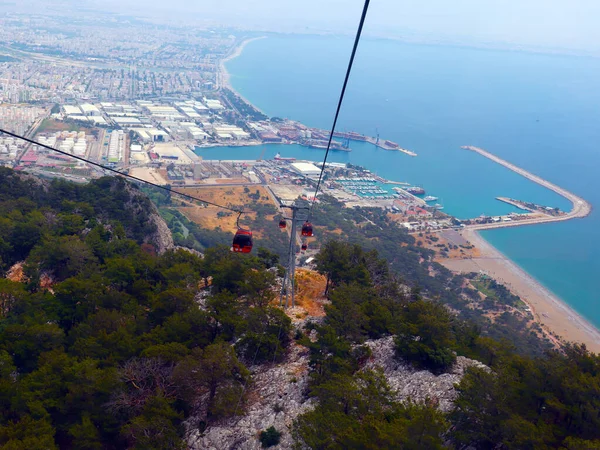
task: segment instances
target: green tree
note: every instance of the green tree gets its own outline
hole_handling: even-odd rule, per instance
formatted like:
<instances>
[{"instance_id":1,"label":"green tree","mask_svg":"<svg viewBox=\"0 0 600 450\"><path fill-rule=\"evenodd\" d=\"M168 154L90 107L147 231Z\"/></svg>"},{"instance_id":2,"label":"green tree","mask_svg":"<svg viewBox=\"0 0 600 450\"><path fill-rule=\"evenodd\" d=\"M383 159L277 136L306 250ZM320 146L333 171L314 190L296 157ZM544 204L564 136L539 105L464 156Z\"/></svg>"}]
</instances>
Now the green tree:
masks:
<instances>
[{"instance_id":1,"label":"green tree","mask_svg":"<svg viewBox=\"0 0 600 450\"><path fill-rule=\"evenodd\" d=\"M352 245L337 241L328 241L321 249L315 258L316 267L318 271L327 276L326 290L325 294L327 295L330 285L336 286L343 282L360 284L365 285L369 283L369 275L365 263L363 250L357 245Z\"/></svg>"},{"instance_id":2,"label":"green tree","mask_svg":"<svg viewBox=\"0 0 600 450\"><path fill-rule=\"evenodd\" d=\"M394 401L394 395L381 371L360 371L354 377L346 375L335 376L323 383L313 392L319 400L318 406L313 410L298 417L293 428L293 434L298 443L302 443L313 449L343 449L350 448L373 449L387 448L392 449L443 449L442 435L447 426L441 413L429 406L410 404L403 405Z\"/></svg>"},{"instance_id":3,"label":"green tree","mask_svg":"<svg viewBox=\"0 0 600 450\"><path fill-rule=\"evenodd\" d=\"M243 387L249 378L249 372L242 363L238 361L236 354L231 346L223 342L219 342L208 346L202 351L197 351L177 365L174 375L182 389L181 398L193 399L202 394L207 394L207 419L231 416L242 411L240 402L243 392Z\"/></svg>"},{"instance_id":4,"label":"green tree","mask_svg":"<svg viewBox=\"0 0 600 450\"><path fill-rule=\"evenodd\" d=\"M130 443L133 448L143 450L149 449L156 450L183 450L185 446L180 436L179 424L183 416L174 410L169 400L161 395L158 395L149 399L140 415L133 418L127 425L123 427L122 433Z\"/></svg>"},{"instance_id":5,"label":"green tree","mask_svg":"<svg viewBox=\"0 0 600 450\"><path fill-rule=\"evenodd\" d=\"M281 433L272 426L265 430L260 433L259 439L263 448L267 448L273 446L278 445L281 437Z\"/></svg>"},{"instance_id":6,"label":"green tree","mask_svg":"<svg viewBox=\"0 0 600 450\"><path fill-rule=\"evenodd\" d=\"M51 450L58 449L55 443L54 438L55 431L51 424L45 419L36 420L29 416L25 416L16 422L11 422L4 425L0 425L0 446L6 450L20 450L24 449L39 450Z\"/></svg>"},{"instance_id":7,"label":"green tree","mask_svg":"<svg viewBox=\"0 0 600 450\"><path fill-rule=\"evenodd\" d=\"M64 332L58 325L50 323L29 323L27 324L16 324L8 325L2 330L0 330L0 347L6 350L13 356L14 362L20 371L27 372L34 370L38 362L38 358L42 353L56 349L62 348L64 343Z\"/></svg>"},{"instance_id":8,"label":"green tree","mask_svg":"<svg viewBox=\"0 0 600 450\"><path fill-rule=\"evenodd\" d=\"M80 273L83 269L88 268L96 263L97 259L92 253L87 245L75 236L64 236L44 239L42 243L31 252L28 259L28 263L33 263L38 265L40 270L52 273L57 281L61 281Z\"/></svg>"},{"instance_id":9,"label":"green tree","mask_svg":"<svg viewBox=\"0 0 600 450\"><path fill-rule=\"evenodd\" d=\"M515 355L507 356L490 372L480 369L470 369L457 387L459 394L451 418L454 425L453 440L460 445L476 445L480 448L489 448L500 444L506 448L567 448L581 442L582 448L595 445L594 441L600 440L600 399L600 357L588 352L584 346L568 345L563 352L553 352L543 358L532 359Z\"/></svg>"},{"instance_id":10,"label":"green tree","mask_svg":"<svg viewBox=\"0 0 600 450\"><path fill-rule=\"evenodd\" d=\"M247 314L246 330L243 336L235 346L240 354L253 363L280 361L285 354L288 345L290 340L289 336L291 329L291 319L280 309L273 307L267 307L265 308L250 308Z\"/></svg>"},{"instance_id":11,"label":"green tree","mask_svg":"<svg viewBox=\"0 0 600 450\"><path fill-rule=\"evenodd\" d=\"M207 299L206 307L212 319L211 330L212 328L212 341L219 337L225 341L231 341L237 333L241 331L245 325L245 321L242 315L242 305L232 293L225 291L216 294Z\"/></svg>"},{"instance_id":12,"label":"green tree","mask_svg":"<svg viewBox=\"0 0 600 450\"><path fill-rule=\"evenodd\" d=\"M177 313L181 314L187 312L194 304L194 292L180 288L172 288L164 291L157 295L155 299L152 302L152 309L150 317L154 323L159 324L163 322L167 318Z\"/></svg>"},{"instance_id":13,"label":"green tree","mask_svg":"<svg viewBox=\"0 0 600 450\"><path fill-rule=\"evenodd\" d=\"M73 448L80 450L95 450L102 449L102 444L99 431L95 424L91 421L89 414L83 414L81 422L70 427L69 432L73 439Z\"/></svg>"},{"instance_id":14,"label":"green tree","mask_svg":"<svg viewBox=\"0 0 600 450\"><path fill-rule=\"evenodd\" d=\"M396 351L399 356L420 367L426 368L437 372L445 370L453 364L456 358L454 352L455 340L452 330L452 315L443 305L430 301L418 300L408 304L401 318L397 328Z\"/></svg>"},{"instance_id":15,"label":"green tree","mask_svg":"<svg viewBox=\"0 0 600 450\"><path fill-rule=\"evenodd\" d=\"M355 284L350 285L343 285L335 289L330 296L331 304L325 307L327 323L334 328L340 336L352 342L359 342L366 336L366 329L369 319L363 310L364 304L375 299L372 293L368 288Z\"/></svg>"},{"instance_id":16,"label":"green tree","mask_svg":"<svg viewBox=\"0 0 600 450\"><path fill-rule=\"evenodd\" d=\"M245 297L250 305L263 308L272 302L275 298L275 292L274 288L275 284L275 275L269 272L256 270L257 269L250 269L244 272L243 280L240 281L239 286L239 293Z\"/></svg>"}]
</instances>

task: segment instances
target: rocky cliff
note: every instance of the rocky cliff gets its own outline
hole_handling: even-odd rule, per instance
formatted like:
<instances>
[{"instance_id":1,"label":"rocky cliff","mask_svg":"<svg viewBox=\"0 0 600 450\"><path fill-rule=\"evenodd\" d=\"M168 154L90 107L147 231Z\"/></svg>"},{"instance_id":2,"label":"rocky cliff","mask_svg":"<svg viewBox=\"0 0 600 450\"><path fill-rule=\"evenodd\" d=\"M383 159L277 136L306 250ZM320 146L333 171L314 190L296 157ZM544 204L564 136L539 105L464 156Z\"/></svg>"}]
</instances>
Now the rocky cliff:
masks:
<instances>
[{"instance_id":1,"label":"rocky cliff","mask_svg":"<svg viewBox=\"0 0 600 450\"><path fill-rule=\"evenodd\" d=\"M257 450L261 448L259 439L260 432L272 426L282 433L280 444L272 449L292 449L291 425L297 416L313 407L315 400L308 398L309 361L307 348L294 344L285 361L281 364L275 365L265 370L264 366L253 368L254 383L248 387L249 401L245 415L227 420L209 427L202 433L198 431L198 419L190 419L187 423L189 431L187 440L190 450L220 450L224 449ZM400 400L426 401L435 402L442 411L449 411L457 394L454 385L460 381L467 368L473 366L486 367L479 362L459 356L455 365L450 372L437 376L428 371L416 370L395 358L393 336L366 342L373 354L365 368L381 367Z\"/></svg>"}]
</instances>

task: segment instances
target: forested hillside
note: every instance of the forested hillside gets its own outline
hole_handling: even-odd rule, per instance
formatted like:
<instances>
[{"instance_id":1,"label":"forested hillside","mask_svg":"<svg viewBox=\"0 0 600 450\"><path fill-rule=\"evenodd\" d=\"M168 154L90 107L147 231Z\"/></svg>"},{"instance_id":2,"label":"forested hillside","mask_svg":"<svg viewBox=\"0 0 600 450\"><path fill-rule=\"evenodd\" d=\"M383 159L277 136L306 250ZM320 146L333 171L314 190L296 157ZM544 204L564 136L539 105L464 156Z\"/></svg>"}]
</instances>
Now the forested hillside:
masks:
<instances>
[{"instance_id":1,"label":"forested hillside","mask_svg":"<svg viewBox=\"0 0 600 450\"><path fill-rule=\"evenodd\" d=\"M155 231L145 212L153 209L146 198L130 194L131 186L119 179L105 179L83 186L60 182L45 184L3 169L0 173L0 223L2 227L2 259L4 272L14 263L23 261L24 275L22 282L0 280L1 317L0 326L0 447L11 449L91 448L121 449L126 448L184 448L182 421L192 413L202 415L206 423L244 411L243 389L249 376L242 359L258 363L280 358L288 342L290 321L282 311L269 305L275 276L265 270L274 258L264 251L262 257L242 258L221 247L207 251L204 260L183 250L157 255L154 246L143 242ZM201 311L195 298L210 279L212 292ZM41 279L52 280L44 289Z\"/></svg>"},{"instance_id":2,"label":"forested hillside","mask_svg":"<svg viewBox=\"0 0 600 450\"><path fill-rule=\"evenodd\" d=\"M306 352L309 383L301 394L307 407L291 424L275 423L273 428L250 430L248 449L277 444L281 433L292 433L299 448L328 449L367 448L585 449L600 448L600 358L575 345L535 358L515 354L512 348L481 334L480 328L454 314L444 305L445 297L431 295L436 285L451 288L446 279L430 281L418 262L407 262L426 282L422 288L400 272L401 259L388 266L389 254L338 241L328 242L317 257L317 270L327 277L329 286L324 318L300 321L296 310L291 318L275 302L278 278L277 255L265 249L256 249L252 256L232 254L226 246L206 247L203 258L184 250L159 251L153 205L122 179L104 178L84 186L61 182L47 183L3 169L0 174L0 250L3 275L17 281L0 278L0 449L182 449L190 445L189 435L202 435L218 428L231 435L239 418L258 400L254 380L265 371L277 368L286 375L290 353ZM441 411L434 397L424 402L401 401L382 371L367 364L372 358L369 344L385 338L392 340L398 363L444 375L461 355L480 360L490 368L470 368L460 383L454 409ZM280 412L288 407L284 396L268 407Z\"/></svg>"},{"instance_id":3,"label":"forested hillside","mask_svg":"<svg viewBox=\"0 0 600 450\"><path fill-rule=\"evenodd\" d=\"M387 212L379 208L343 208L341 203L328 196L324 196L313 214L319 242L324 244L329 240L340 240L357 245L366 250L376 250L380 256L388 262L390 269L404 284L423 293L427 298L436 299L456 311L460 317L473 323L479 327L481 333L494 339L505 341L514 347L519 353L532 356L540 356L552 347L548 339L541 337L537 327L530 328L528 316L504 308L508 302L480 302L480 292L468 286L470 278L460 275L456 275L440 264L434 261L435 252L420 246L418 240L389 217ZM491 311L497 316L493 321L489 318Z\"/></svg>"},{"instance_id":4,"label":"forested hillside","mask_svg":"<svg viewBox=\"0 0 600 450\"><path fill-rule=\"evenodd\" d=\"M312 448L363 448L367 449L388 448L417 449L449 448L466 449L597 449L600 445L600 357L589 353L584 347L568 345L562 352L553 351L536 358L517 355L513 348L482 335L476 326L459 318L438 301L424 300L417 291L407 292L399 280L375 251L364 252L359 246L330 241L317 257L317 269L327 276L331 286L325 322L317 328L318 338L314 343L304 337L303 344L310 348L312 369L310 394L319 400L317 408L299 417L295 430L296 436ZM418 368L444 374L453 365L457 355L463 355L483 361L490 369L471 368L459 384L455 407L447 416L437 411L435 397L425 404L399 403L381 372L361 370L362 363L370 356L365 340L395 335L395 350L398 358Z\"/></svg>"},{"instance_id":5,"label":"forested hillside","mask_svg":"<svg viewBox=\"0 0 600 450\"><path fill-rule=\"evenodd\" d=\"M482 302L476 282L472 282L474 276L456 275L434 260L434 251L420 246L418 240L389 217L387 212L380 208L344 208L342 203L330 196L322 195L319 204L313 209L313 220L317 238L309 244L309 248L319 248L332 239L359 245L364 249L377 251L387 262L392 270L406 285L423 292L427 298L434 298L458 312L462 318L476 324L484 335L511 343L519 353L532 356L539 356L553 347L551 341L541 333L540 325L530 324L530 316L512 307L521 299L499 291L504 289L501 285L497 286L498 293ZM157 206L175 236L175 243L201 251L205 248L230 242L234 230L220 229L204 229L192 222L176 208L181 203L176 197L155 189L146 189L147 193ZM257 243L285 260L287 252L286 234L277 231L277 220L281 217L276 215L274 220L265 219L266 215L274 214L276 210L272 205L258 204L249 194L247 203L234 206L242 209L259 212L254 220L243 219L243 225L261 233ZM184 228L187 235L183 235Z\"/></svg>"}]
</instances>

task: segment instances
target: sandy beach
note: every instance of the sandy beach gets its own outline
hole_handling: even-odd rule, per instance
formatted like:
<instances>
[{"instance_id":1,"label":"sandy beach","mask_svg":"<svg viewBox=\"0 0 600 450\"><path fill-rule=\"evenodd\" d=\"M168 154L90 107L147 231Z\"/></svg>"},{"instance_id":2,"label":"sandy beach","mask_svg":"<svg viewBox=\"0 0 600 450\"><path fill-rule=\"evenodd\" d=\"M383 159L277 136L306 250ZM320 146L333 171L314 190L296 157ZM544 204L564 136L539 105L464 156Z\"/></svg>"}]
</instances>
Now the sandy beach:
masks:
<instances>
[{"instance_id":1,"label":"sandy beach","mask_svg":"<svg viewBox=\"0 0 600 450\"><path fill-rule=\"evenodd\" d=\"M591 212L591 205L576 195L498 157L480 148L469 146L462 147L474 151L534 182L568 199L573 205L572 210L562 216L547 216L535 218L525 222L504 222L493 224L472 225L459 233L462 237L474 245L478 251L473 257L463 259L457 258L438 261L452 271L464 273L482 271L503 284L522 299L530 308L536 319L547 331L559 336L565 341L583 343L592 351L600 354L600 331L576 312L563 301L538 282L479 235L477 230L482 229L529 225L586 217ZM225 66L227 62L241 55L247 44L267 37L263 36L245 40L231 50L230 54L220 61L217 82L219 88L225 87L237 93L230 84L230 76ZM247 103L251 103L242 97Z\"/></svg>"},{"instance_id":2,"label":"sandy beach","mask_svg":"<svg viewBox=\"0 0 600 450\"><path fill-rule=\"evenodd\" d=\"M482 271L507 287L514 294L519 296L531 309L535 317L545 329L559 336L566 341L581 343L585 344L588 349L596 353L600 352L600 331L576 312L563 301L543 286L479 235L476 230L467 229L461 232L462 237L478 248L480 256L468 259L454 259L439 261L450 270L463 273Z\"/></svg>"}]
</instances>

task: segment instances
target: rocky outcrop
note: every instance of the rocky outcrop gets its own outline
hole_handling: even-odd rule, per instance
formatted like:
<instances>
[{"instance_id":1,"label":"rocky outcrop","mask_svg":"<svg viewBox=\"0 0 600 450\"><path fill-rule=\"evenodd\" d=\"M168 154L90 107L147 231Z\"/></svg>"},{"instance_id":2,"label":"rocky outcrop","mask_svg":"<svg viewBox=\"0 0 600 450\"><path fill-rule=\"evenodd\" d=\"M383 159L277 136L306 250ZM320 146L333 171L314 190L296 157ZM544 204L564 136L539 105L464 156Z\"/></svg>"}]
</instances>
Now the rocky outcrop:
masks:
<instances>
[{"instance_id":1,"label":"rocky outcrop","mask_svg":"<svg viewBox=\"0 0 600 450\"><path fill-rule=\"evenodd\" d=\"M195 450L221 450L226 449L257 450L262 448L259 439L260 432L272 426L282 433L280 444L272 449L287 449L292 447L293 441L290 431L290 427L295 418L313 406L313 400L307 398L308 376L308 354L305 348L294 344L284 363L266 368L262 366L253 368L253 383L248 388L248 402L245 416L236 417L208 427L203 434L197 429L195 418L188 420L188 448Z\"/></svg>"},{"instance_id":2,"label":"rocky outcrop","mask_svg":"<svg viewBox=\"0 0 600 450\"><path fill-rule=\"evenodd\" d=\"M130 195L130 199L124 207L129 208L135 214L144 212L148 214L148 221L154 225L155 231L149 234L144 238L144 242L153 245L158 253L161 254L175 247L171 231L166 223L159 214L158 210L154 204L140 191L128 183L124 183L125 189ZM119 183L115 182L113 189L118 187Z\"/></svg>"},{"instance_id":3,"label":"rocky outcrop","mask_svg":"<svg viewBox=\"0 0 600 450\"><path fill-rule=\"evenodd\" d=\"M171 231L169 229L167 224L158 213L153 204L152 206L153 210L148 219L156 225L156 231L145 239L145 242L153 245L158 253L161 254L166 251L174 248L174 243Z\"/></svg>"},{"instance_id":4,"label":"rocky outcrop","mask_svg":"<svg viewBox=\"0 0 600 450\"><path fill-rule=\"evenodd\" d=\"M294 344L289 354L284 362L266 369L262 366L253 368L253 384L248 387L248 402L245 416L233 418L208 427L203 433L198 430L198 419L191 418L187 421L188 433L188 447L193 450L219 450L224 449L257 450L261 448L259 437L260 432L272 426L282 433L280 444L273 449L288 449L294 447L290 428L297 416L314 407L314 400L307 397L309 366L308 351L303 347ZM411 400L417 402L428 401L437 405L442 411L449 411L457 395L455 384L460 381L467 368L472 366L486 368L482 363L459 356L456 363L450 372L437 376L427 371L417 370L395 358L393 336L366 342L372 352L372 356L364 368L382 368L391 387L397 391L398 399L402 401Z\"/></svg>"},{"instance_id":5,"label":"rocky outcrop","mask_svg":"<svg viewBox=\"0 0 600 450\"><path fill-rule=\"evenodd\" d=\"M368 342L365 344L372 350L372 356L365 368L381 367L390 385L397 392L399 400L411 400L417 402L428 401L437 405L439 409L446 412L450 410L457 395L455 384L461 380L467 368L472 367L488 368L480 362L459 356L451 371L437 376L426 370L418 370L396 358L395 353L393 336Z\"/></svg>"}]
</instances>

